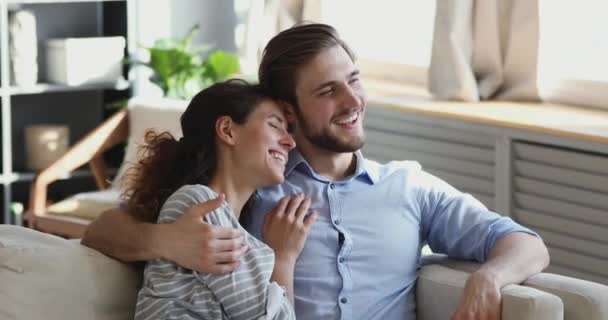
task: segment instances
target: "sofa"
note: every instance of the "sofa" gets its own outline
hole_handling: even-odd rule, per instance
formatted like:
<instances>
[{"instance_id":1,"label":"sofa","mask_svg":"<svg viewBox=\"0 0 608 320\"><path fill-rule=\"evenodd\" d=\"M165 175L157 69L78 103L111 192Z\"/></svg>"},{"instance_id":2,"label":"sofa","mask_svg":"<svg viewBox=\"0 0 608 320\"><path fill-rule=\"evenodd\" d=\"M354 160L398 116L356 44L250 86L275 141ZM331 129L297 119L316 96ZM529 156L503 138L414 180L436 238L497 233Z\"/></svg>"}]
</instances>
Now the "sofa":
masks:
<instances>
[{"instance_id":1,"label":"sofa","mask_svg":"<svg viewBox=\"0 0 608 320\"><path fill-rule=\"evenodd\" d=\"M142 265L122 263L90 248L81 245L77 239L69 240L27 228L9 225L0 225L0 319L96 319L101 320L132 319L138 289L141 284ZM561 319L608 320L608 286L558 275L541 273L530 278L521 285L509 285L502 289L503 299L502 320L547 320ZM461 297L468 274L478 266L473 263L451 260L438 255L424 257L425 264L420 270L416 291L418 320L434 320L449 319Z\"/></svg>"}]
</instances>

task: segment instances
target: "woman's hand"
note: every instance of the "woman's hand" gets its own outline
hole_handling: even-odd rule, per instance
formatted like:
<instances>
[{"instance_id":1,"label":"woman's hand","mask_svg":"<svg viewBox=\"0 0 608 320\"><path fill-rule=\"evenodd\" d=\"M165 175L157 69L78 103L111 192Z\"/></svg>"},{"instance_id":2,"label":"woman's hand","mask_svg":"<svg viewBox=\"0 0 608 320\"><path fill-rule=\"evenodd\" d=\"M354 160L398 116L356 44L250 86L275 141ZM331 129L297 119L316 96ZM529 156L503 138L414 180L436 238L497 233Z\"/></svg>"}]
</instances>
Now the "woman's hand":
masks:
<instances>
[{"instance_id":1,"label":"woman's hand","mask_svg":"<svg viewBox=\"0 0 608 320\"><path fill-rule=\"evenodd\" d=\"M293 197L287 196L282 199L274 210L266 215L263 228L263 239L275 252L277 263L284 263L293 265L301 252L311 227L315 220L317 214L314 210L307 216L311 201L302 194L299 194Z\"/></svg>"}]
</instances>

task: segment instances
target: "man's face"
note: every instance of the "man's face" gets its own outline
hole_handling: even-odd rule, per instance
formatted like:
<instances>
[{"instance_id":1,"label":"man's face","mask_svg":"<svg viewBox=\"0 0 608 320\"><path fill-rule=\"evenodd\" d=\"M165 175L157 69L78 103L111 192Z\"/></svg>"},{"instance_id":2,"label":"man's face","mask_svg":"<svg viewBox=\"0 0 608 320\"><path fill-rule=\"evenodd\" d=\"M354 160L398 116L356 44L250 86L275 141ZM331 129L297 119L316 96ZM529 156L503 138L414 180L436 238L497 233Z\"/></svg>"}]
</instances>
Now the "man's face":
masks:
<instances>
[{"instance_id":1,"label":"man's face","mask_svg":"<svg viewBox=\"0 0 608 320\"><path fill-rule=\"evenodd\" d=\"M298 106L295 113L297 120L295 134L296 141L300 146L311 145L329 151L341 153L359 150L363 146L365 139L362 122L366 105L366 97L359 78L359 73L346 51L340 46L335 46L319 53L312 61L301 68L296 79L296 86L295 90Z\"/></svg>"}]
</instances>

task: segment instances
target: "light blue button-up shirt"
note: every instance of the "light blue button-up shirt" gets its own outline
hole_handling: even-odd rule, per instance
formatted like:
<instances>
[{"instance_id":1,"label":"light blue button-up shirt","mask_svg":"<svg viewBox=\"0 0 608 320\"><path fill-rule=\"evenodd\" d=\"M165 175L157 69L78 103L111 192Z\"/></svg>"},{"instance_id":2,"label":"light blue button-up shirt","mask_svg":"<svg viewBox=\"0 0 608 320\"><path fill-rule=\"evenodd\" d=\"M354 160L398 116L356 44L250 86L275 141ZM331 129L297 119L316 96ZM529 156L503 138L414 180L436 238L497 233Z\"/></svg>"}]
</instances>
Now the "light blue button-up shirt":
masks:
<instances>
[{"instance_id":1,"label":"light blue button-up shirt","mask_svg":"<svg viewBox=\"0 0 608 320\"><path fill-rule=\"evenodd\" d=\"M536 234L507 218L490 211L472 196L462 193L436 177L422 170L418 162L396 161L383 165L365 158L358 152L355 175L340 181L331 181L324 177L317 175L297 151L292 151L286 167L285 182L280 185L259 190L248 228L251 233L260 239L264 215L271 211L284 196L302 192L313 200L311 207L318 211L318 216L295 267L295 309L298 320L337 319L415 320L415 285L421 247L427 243L435 253L447 253L451 257L484 261L497 240L508 233L519 231Z\"/></svg>"}]
</instances>

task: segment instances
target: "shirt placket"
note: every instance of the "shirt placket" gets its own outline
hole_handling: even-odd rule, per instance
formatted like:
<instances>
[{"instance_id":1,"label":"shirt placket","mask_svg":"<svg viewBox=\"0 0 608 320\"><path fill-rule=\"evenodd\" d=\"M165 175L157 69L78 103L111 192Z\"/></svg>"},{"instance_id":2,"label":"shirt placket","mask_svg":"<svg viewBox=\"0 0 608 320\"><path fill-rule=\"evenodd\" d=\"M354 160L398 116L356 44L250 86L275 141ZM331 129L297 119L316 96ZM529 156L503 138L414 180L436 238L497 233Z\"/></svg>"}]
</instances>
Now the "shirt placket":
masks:
<instances>
[{"instance_id":1,"label":"shirt placket","mask_svg":"<svg viewBox=\"0 0 608 320\"><path fill-rule=\"evenodd\" d=\"M353 319L352 310L351 294L352 292L352 281L348 267L348 254L352 245L352 239L344 225L342 219L342 210L341 199L339 195L339 191L340 185L332 182L328 184L327 192L329 203L329 211L333 226L339 234L339 246L338 253L336 257L336 262L338 271L342 280L342 288L338 292L338 300L337 302L341 311L341 319Z\"/></svg>"}]
</instances>

